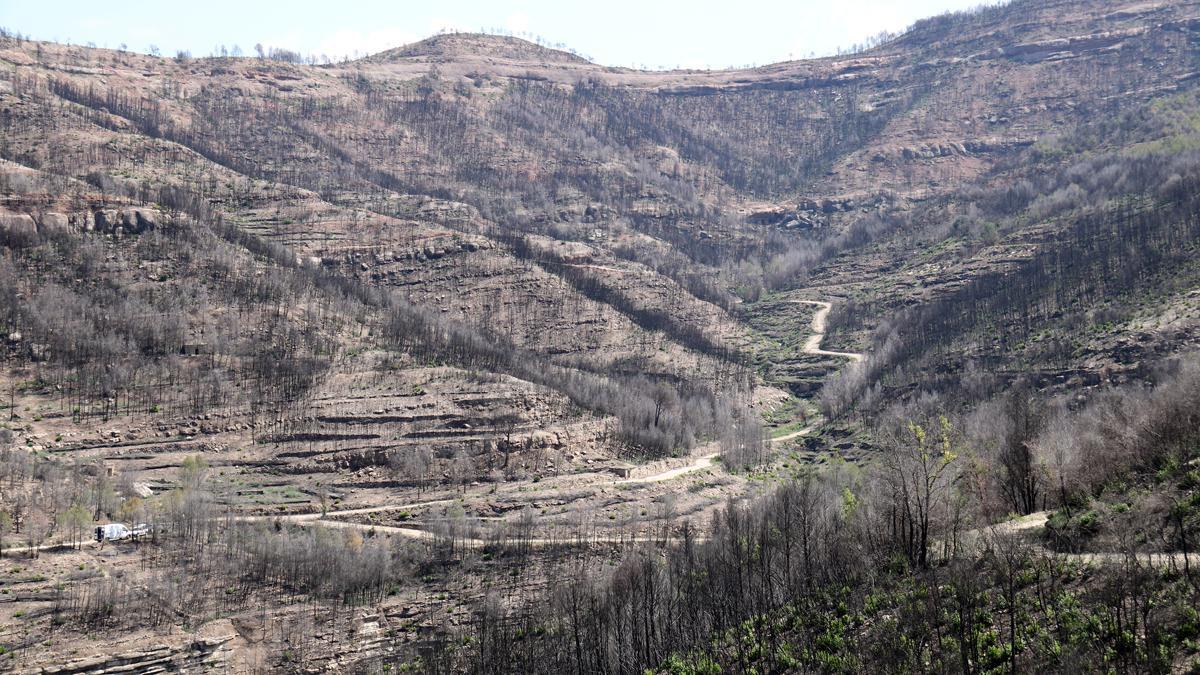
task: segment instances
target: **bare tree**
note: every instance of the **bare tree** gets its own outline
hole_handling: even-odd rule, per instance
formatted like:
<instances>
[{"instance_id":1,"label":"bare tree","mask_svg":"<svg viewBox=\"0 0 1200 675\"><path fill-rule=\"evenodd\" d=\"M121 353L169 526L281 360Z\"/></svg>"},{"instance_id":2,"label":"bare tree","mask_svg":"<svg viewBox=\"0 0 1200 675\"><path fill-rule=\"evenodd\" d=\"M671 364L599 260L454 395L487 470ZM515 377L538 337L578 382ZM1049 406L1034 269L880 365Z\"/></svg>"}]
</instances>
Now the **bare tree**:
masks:
<instances>
[{"instance_id":1,"label":"bare tree","mask_svg":"<svg viewBox=\"0 0 1200 675\"><path fill-rule=\"evenodd\" d=\"M5 511L0 511L0 557L3 557L4 550L3 545L3 540L12 528L13 520L10 514Z\"/></svg>"},{"instance_id":2,"label":"bare tree","mask_svg":"<svg viewBox=\"0 0 1200 675\"><path fill-rule=\"evenodd\" d=\"M1040 465L1048 467L1053 481L1057 489L1058 503L1070 516L1072 508L1071 490L1073 482L1076 478L1075 467L1080 440L1076 436L1077 430L1065 411L1060 410L1050 418L1041 434L1034 443L1032 450Z\"/></svg>"},{"instance_id":3,"label":"bare tree","mask_svg":"<svg viewBox=\"0 0 1200 675\"><path fill-rule=\"evenodd\" d=\"M465 493L466 486L475 476L475 466L473 461L464 448L460 448L456 451L450 467L450 477L452 482L459 484Z\"/></svg>"},{"instance_id":4,"label":"bare tree","mask_svg":"<svg viewBox=\"0 0 1200 675\"><path fill-rule=\"evenodd\" d=\"M1005 400L1004 410L1007 418L1008 428L999 451L999 463L1002 473L1000 480L1001 489L1012 509L1023 516L1036 511L1042 487L1042 476L1037 463L1033 446L1044 425L1045 416L1041 404L1034 399L1027 384L1021 383L1010 390Z\"/></svg>"},{"instance_id":5,"label":"bare tree","mask_svg":"<svg viewBox=\"0 0 1200 675\"><path fill-rule=\"evenodd\" d=\"M59 525L69 536L72 547L78 548L82 542L83 536L92 520L87 509L76 503L58 516Z\"/></svg>"},{"instance_id":6,"label":"bare tree","mask_svg":"<svg viewBox=\"0 0 1200 675\"><path fill-rule=\"evenodd\" d=\"M25 542L28 547L30 556L35 557L39 556L40 548L45 541L53 525L50 519L42 509L36 509L30 511L25 520L23 533Z\"/></svg>"},{"instance_id":7,"label":"bare tree","mask_svg":"<svg viewBox=\"0 0 1200 675\"><path fill-rule=\"evenodd\" d=\"M948 419L942 416L937 422L938 426L933 435L922 425L910 421L903 432L892 435L885 440L886 452L882 462L883 469L881 479L890 496L892 538L899 543L911 562L921 568L928 567L930 546L940 524L939 518L949 512L948 496L955 481L957 452L954 447L953 430Z\"/></svg>"}]
</instances>

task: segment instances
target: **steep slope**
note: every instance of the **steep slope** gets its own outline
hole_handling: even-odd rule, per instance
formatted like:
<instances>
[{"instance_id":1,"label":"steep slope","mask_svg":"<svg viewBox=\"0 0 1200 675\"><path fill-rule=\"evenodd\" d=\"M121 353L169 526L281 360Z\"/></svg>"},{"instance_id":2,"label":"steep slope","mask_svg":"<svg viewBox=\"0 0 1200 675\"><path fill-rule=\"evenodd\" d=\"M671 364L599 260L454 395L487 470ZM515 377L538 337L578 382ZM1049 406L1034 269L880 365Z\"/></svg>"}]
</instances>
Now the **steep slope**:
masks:
<instances>
[{"instance_id":1,"label":"steep slope","mask_svg":"<svg viewBox=\"0 0 1200 675\"><path fill-rule=\"evenodd\" d=\"M46 630L61 630L81 658L142 620L152 628L203 627L213 644L168 642L179 660L228 642L237 659L272 654L259 668L344 665L494 670L547 646L561 662L623 672L656 667L689 644L713 649L729 667L792 663L784 656L732 658L717 630L779 618L780 600L809 590L788 547L786 584L766 568L752 598L731 585L766 560L740 535L741 501L828 463L828 480L798 498L820 512L829 569L925 564L927 549L887 533L887 480L872 472L897 451L891 419L953 417L973 460L956 517L983 525L1027 507L1004 488L1031 464L1032 437L979 418L1030 387L1033 404L1068 415L1109 385L1162 383L1162 365L1200 342L1200 300L1196 296L1200 3L1117 0L1025 0L920 22L901 37L864 53L736 71L641 72L611 68L513 38L448 34L348 63L314 67L266 59L169 59L0 37L0 387L9 417L0 433L1 500L35 569L14 581L17 603L0 611L4 645L29 656ZM644 636L601 626L586 658L541 630L528 598L592 600L622 617L638 598L620 579L657 584L659 553L627 561L612 588L589 578L607 579L624 544L682 541L673 564L697 564L691 546L729 533L730 550L710 541L712 573L672 576L684 597L740 598L664 638L650 629L672 621L656 604ZM105 550L46 551L100 518L160 524L152 561L128 546ZM916 589L895 573L884 608L854 591L855 621L886 621ZM774 501L752 501L764 542L796 526L766 517ZM310 528L326 510L346 522L336 535ZM294 597L312 598L328 610L317 627ZM844 648L800 659L813 669Z\"/></svg>"}]
</instances>

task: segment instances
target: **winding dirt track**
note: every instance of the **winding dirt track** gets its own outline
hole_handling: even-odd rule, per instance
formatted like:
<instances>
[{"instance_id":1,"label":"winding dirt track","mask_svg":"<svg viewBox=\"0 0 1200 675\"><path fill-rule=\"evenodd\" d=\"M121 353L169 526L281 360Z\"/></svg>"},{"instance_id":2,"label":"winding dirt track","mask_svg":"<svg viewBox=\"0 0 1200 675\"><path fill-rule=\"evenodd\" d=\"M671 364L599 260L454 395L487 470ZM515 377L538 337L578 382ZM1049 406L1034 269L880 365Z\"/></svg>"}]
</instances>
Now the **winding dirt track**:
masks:
<instances>
[{"instance_id":1,"label":"winding dirt track","mask_svg":"<svg viewBox=\"0 0 1200 675\"><path fill-rule=\"evenodd\" d=\"M826 332L828 316L832 309L832 303L819 301L795 300L793 304L804 304L821 307L814 316L812 322L812 334L807 340L803 347L803 352L807 354L847 358L855 362L865 361L865 355L860 353L838 352L825 350L821 348Z\"/></svg>"},{"instance_id":2,"label":"winding dirt track","mask_svg":"<svg viewBox=\"0 0 1200 675\"><path fill-rule=\"evenodd\" d=\"M582 546L593 544L615 544L662 543L665 538L636 535L614 536L565 537L561 539L549 538L523 538L501 537L494 539L485 539L461 536L442 535L423 529L328 520L308 520L296 522L301 526L316 525L340 529L352 529L399 536L424 541L447 540L452 539L455 546L465 548L478 549L505 542L516 545L523 545L536 548Z\"/></svg>"},{"instance_id":3,"label":"winding dirt track","mask_svg":"<svg viewBox=\"0 0 1200 675\"><path fill-rule=\"evenodd\" d=\"M1053 553L1036 543L1036 533L1045 526L1049 513L1043 512L966 533L966 545L982 551L987 538L1001 536L1020 539L1033 550L1092 565L1111 565L1126 561L1130 557L1121 553L1095 553L1067 554ZM332 520L328 518L439 505L453 500L437 500L412 504L374 507L327 512L323 514L303 514L279 517L245 517L238 520L283 520L302 525L317 525L375 531L430 542L438 537L435 533L422 529L364 524ZM821 301L796 300L792 303L819 306L811 325L812 333L803 346L803 352L812 355L846 358L857 363L865 360L865 354L830 351L821 348L832 303ZM654 484L673 480L689 474L709 469L716 465L720 453L712 451L714 444L708 444L706 453L694 459L690 464L648 476L614 481L614 485ZM662 542L663 538L638 536L602 536L577 539L550 539L540 538L521 540L522 544L535 547L582 545L597 543L647 543ZM1135 556L1145 565L1156 568L1184 567L1190 565L1200 565L1200 553L1148 553ZM483 548L496 542L490 540L456 536L455 544L467 548ZM783 443L809 434L815 425L772 439L771 444Z\"/></svg>"},{"instance_id":4,"label":"winding dirt track","mask_svg":"<svg viewBox=\"0 0 1200 675\"><path fill-rule=\"evenodd\" d=\"M1045 527L1049 512L1040 512L1021 518L965 533L962 545L983 551L988 538L1001 536L1020 539L1033 551L1093 565L1109 565L1122 563L1134 557L1143 564L1156 568L1180 568L1193 565L1200 566L1200 553L1144 553L1133 556L1122 553L1089 553L1073 554L1053 553L1036 542L1036 533ZM317 526L375 532L430 542L439 538L438 534L424 529L342 521L334 518L420 508L453 503L451 498L404 504L395 504L312 513L266 516L237 516L232 519L237 522L287 522L302 526ZM832 351L821 349L832 304L821 301L794 300L792 304L805 304L820 307L812 319L812 333L802 348L805 354L847 358L857 363L866 359L864 354ZM594 536L579 538L535 538L515 540L519 544L537 548L597 544L663 543L664 538L638 535L621 536ZM711 451L715 444L707 444L707 453L695 458L690 464L644 477L616 480L613 485L654 484L668 481L715 466L720 453ZM465 548L481 548L495 544L498 540L453 536L454 545ZM814 425L770 440L771 444L783 443L812 433ZM64 547L63 543L51 543L35 547L36 551L47 551ZM1 552L30 551L28 546L8 546ZM96 541L83 542L83 547L96 547Z\"/></svg>"},{"instance_id":5,"label":"winding dirt track","mask_svg":"<svg viewBox=\"0 0 1200 675\"><path fill-rule=\"evenodd\" d=\"M1159 569L1183 569L1190 566L1200 566L1200 553L1170 553L1152 552L1134 553L1112 552L1063 553L1050 550L1039 542L1039 537L1048 520L1050 512L1044 511L963 533L959 546L975 554L982 554L992 542L1001 537L1018 541L1031 552L1089 565L1115 565L1134 560L1144 566Z\"/></svg>"},{"instance_id":6,"label":"winding dirt track","mask_svg":"<svg viewBox=\"0 0 1200 675\"><path fill-rule=\"evenodd\" d=\"M427 530L410 527L386 526L335 520L341 517L420 508L451 503L450 498L406 504L397 504L302 514L271 516L238 516L232 519L238 522L287 522L303 526L316 525L391 534L419 540L433 540L438 536ZM716 444L708 444L705 449L709 451L696 458L689 464L644 477L615 480L614 485L654 484L669 481L714 467L721 453L712 451ZM825 351L819 348L824 337L828 314L832 307L831 303L814 301L794 301L798 304L809 304L821 307L812 321L813 333L804 345L804 352L809 354L846 357L860 362L864 355ZM617 536L613 537L592 537L581 540L567 539L527 539L521 543L537 547L595 543L632 543L662 541L659 537ZM808 434L816 427L808 427L770 440L770 444L780 444ZM456 543L469 548L478 548L493 544L489 539L456 538ZM58 545L41 547L47 549Z\"/></svg>"},{"instance_id":7,"label":"winding dirt track","mask_svg":"<svg viewBox=\"0 0 1200 675\"><path fill-rule=\"evenodd\" d=\"M815 428L815 424L803 429L784 435L770 439L770 444L778 444L793 440L800 437L805 436L812 432Z\"/></svg>"},{"instance_id":8,"label":"winding dirt track","mask_svg":"<svg viewBox=\"0 0 1200 675\"><path fill-rule=\"evenodd\" d=\"M318 524L341 528L351 528L383 532L418 539L432 539L435 535L425 530L401 527L372 525L333 520L331 518L421 507L448 503L450 499L404 505L394 505L327 512L323 514L303 514L278 517L242 517L245 521L266 520L282 520L304 525ZM641 485L667 482L686 475L710 469L717 464L720 453L712 451L715 444L709 444L704 448L708 451L695 458L687 465L666 470L649 476L616 480L613 485ZM843 357L856 361L866 358L861 354L824 351L820 347L825 335L828 315L832 308L831 303L816 301L795 301L796 304L809 304L821 307L812 320L812 333L802 349L808 354ZM771 444L784 443L811 433L815 426L808 427L770 440ZM639 538L621 537L617 538L591 538L587 542L636 542ZM539 546L564 544L562 540L542 540L537 539L527 541L532 545ZM488 544L487 540L463 539L462 544L469 546L484 546Z\"/></svg>"},{"instance_id":9,"label":"winding dirt track","mask_svg":"<svg viewBox=\"0 0 1200 675\"><path fill-rule=\"evenodd\" d=\"M715 466L720 455L720 452L710 452L695 459L691 464L642 478L632 478L615 481L614 485L649 484L663 482L672 480L688 474L701 471ZM815 428L811 426L804 429L771 439L769 443L774 444L783 443L808 434Z\"/></svg>"},{"instance_id":10,"label":"winding dirt track","mask_svg":"<svg viewBox=\"0 0 1200 675\"><path fill-rule=\"evenodd\" d=\"M832 309L832 303L820 301L795 300L792 304L803 304L816 306L820 308L814 316L811 325L812 333L806 341L802 349L804 354L847 358L857 363L865 360L865 354L829 351L821 348L826 332L828 316ZM690 465L665 471L648 477L619 480L615 484L620 485L657 483L671 480L691 473L708 469L716 463L719 453L710 452L696 458ZM814 427L809 427L799 431L770 440L772 444L785 442L810 433Z\"/></svg>"},{"instance_id":11,"label":"winding dirt track","mask_svg":"<svg viewBox=\"0 0 1200 675\"><path fill-rule=\"evenodd\" d=\"M648 484L669 481L687 474L704 470L716 465L720 453L711 452L696 458L691 464L681 467L672 469L646 477L625 479L615 481L614 485Z\"/></svg>"}]
</instances>

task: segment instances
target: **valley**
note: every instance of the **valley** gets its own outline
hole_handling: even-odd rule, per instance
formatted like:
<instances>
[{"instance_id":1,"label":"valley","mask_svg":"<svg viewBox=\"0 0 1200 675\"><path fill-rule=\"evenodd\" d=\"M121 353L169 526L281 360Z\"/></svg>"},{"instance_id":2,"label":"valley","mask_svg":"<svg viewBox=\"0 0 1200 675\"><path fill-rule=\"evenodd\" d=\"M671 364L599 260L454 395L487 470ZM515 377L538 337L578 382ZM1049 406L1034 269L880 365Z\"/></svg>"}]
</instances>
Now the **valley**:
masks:
<instances>
[{"instance_id":1,"label":"valley","mask_svg":"<svg viewBox=\"0 0 1200 675\"><path fill-rule=\"evenodd\" d=\"M0 30L0 669L26 673L209 672L648 673L789 672L1189 672L1200 666L1196 555L1200 518L1200 3L1129 0L1016 0L926 19L851 53L744 69L643 71L612 67L510 36L450 32L361 58L321 62L284 50L250 56L173 57L33 40L13 26ZM116 522L138 530L138 537L95 541L95 529Z\"/></svg>"}]
</instances>

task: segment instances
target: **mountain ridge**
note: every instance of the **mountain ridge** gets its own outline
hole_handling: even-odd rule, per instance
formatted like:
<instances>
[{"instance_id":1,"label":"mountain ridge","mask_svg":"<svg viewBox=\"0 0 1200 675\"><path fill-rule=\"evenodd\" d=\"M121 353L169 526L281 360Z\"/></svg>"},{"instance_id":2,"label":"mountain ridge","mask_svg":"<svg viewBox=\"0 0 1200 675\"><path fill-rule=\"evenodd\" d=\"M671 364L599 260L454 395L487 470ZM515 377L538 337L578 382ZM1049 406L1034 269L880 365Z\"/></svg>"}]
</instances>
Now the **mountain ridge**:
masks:
<instances>
[{"instance_id":1,"label":"mountain ridge","mask_svg":"<svg viewBox=\"0 0 1200 675\"><path fill-rule=\"evenodd\" d=\"M450 33L430 37L407 45L403 45L380 52L363 59L369 61L390 61L398 59L421 58L436 60L452 60L465 57L476 59L501 59L509 61L559 62L591 65L595 65L581 57L563 50L550 48L516 37L476 33Z\"/></svg>"}]
</instances>

